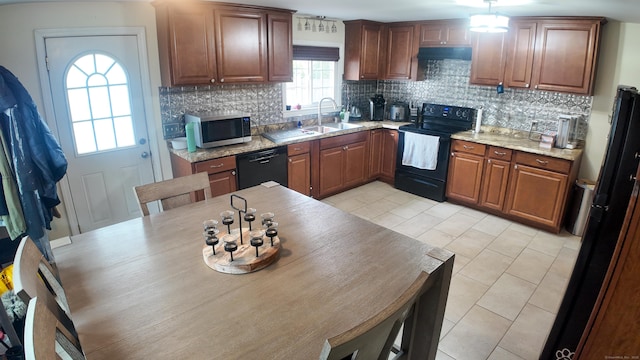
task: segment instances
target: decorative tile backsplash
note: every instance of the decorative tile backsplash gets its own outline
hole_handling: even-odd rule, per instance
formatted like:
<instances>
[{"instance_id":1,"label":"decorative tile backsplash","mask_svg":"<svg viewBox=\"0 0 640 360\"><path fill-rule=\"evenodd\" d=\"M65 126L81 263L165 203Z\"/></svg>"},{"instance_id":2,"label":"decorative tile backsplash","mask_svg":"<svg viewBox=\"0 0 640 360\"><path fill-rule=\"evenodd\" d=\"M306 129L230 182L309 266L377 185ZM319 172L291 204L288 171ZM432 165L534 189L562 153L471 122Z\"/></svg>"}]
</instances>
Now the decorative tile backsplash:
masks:
<instances>
[{"instance_id":1,"label":"decorative tile backsplash","mask_svg":"<svg viewBox=\"0 0 640 360\"><path fill-rule=\"evenodd\" d=\"M163 87L159 88L161 114L164 138L167 139L179 136L184 136L184 112L217 111L229 111L250 113L253 127L283 122L282 113L282 84L251 84L249 85L233 85L174 87ZM176 132L170 131L177 128Z\"/></svg>"},{"instance_id":2,"label":"decorative tile backsplash","mask_svg":"<svg viewBox=\"0 0 640 360\"><path fill-rule=\"evenodd\" d=\"M425 81L345 81L343 88L343 103L358 106L365 116L369 116L369 100L375 93L381 93L387 101L388 106L396 102L412 102L419 106L424 102L476 108L483 107L482 125L510 128L518 130L529 131L533 121L537 121L539 127L553 131L556 130L558 114L582 115L582 120L578 130L578 139L586 139L587 123L590 116L592 104L592 96L586 96L544 91L505 88L503 94L498 94L495 87L487 86L469 85L471 61L446 59L444 60L427 60L425 68Z\"/></svg>"},{"instance_id":3,"label":"decorative tile backsplash","mask_svg":"<svg viewBox=\"0 0 640 360\"><path fill-rule=\"evenodd\" d=\"M446 60L428 60L425 67L425 81L343 81L342 104L359 107L364 118L369 118L369 98L378 93L382 93L388 105L398 102L412 102L419 106L424 102L476 108L484 107L482 125L486 125L528 131L535 120L542 129L555 130L559 114L582 115L582 121L578 130L578 139L585 139L592 105L592 96L586 96L534 90L526 90L505 88L503 94L498 94L495 87L470 85L470 61L444 59ZM184 113L188 111L242 111L250 114L254 128L294 121L299 118L283 118L282 101L282 85L278 83L274 84L231 85L179 87L163 87L159 89L164 138L171 138L184 135ZM315 118L314 114L303 118Z\"/></svg>"}]
</instances>

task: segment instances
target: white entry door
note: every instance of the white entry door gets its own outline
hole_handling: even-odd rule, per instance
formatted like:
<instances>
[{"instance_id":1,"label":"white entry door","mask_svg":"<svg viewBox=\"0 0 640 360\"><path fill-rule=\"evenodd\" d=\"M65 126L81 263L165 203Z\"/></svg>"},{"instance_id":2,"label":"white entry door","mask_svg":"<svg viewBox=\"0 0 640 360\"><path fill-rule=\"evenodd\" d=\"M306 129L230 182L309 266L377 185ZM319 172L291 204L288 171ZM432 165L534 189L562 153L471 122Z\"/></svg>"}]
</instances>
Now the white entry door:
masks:
<instances>
[{"instance_id":1,"label":"white entry door","mask_svg":"<svg viewBox=\"0 0 640 360\"><path fill-rule=\"evenodd\" d=\"M49 82L60 144L68 160L67 174L73 205L77 219L80 233L140 216L133 189L135 185L152 182L154 178L147 132L138 54L138 44L135 36L88 36L45 38L45 45L49 71Z\"/></svg>"}]
</instances>

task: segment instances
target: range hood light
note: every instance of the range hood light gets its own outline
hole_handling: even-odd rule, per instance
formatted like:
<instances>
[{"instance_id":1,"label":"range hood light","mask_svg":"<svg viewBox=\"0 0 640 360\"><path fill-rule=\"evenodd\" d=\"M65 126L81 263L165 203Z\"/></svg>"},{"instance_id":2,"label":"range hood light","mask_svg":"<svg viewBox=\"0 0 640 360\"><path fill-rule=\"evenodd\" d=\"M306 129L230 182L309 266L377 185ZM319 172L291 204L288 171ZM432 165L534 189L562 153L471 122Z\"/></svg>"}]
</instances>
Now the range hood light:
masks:
<instances>
[{"instance_id":1,"label":"range hood light","mask_svg":"<svg viewBox=\"0 0 640 360\"><path fill-rule=\"evenodd\" d=\"M506 32L508 31L509 18L505 16L495 13L491 13L491 5L494 0L485 0L485 2L489 3L489 9L488 13L480 14L475 14L470 17L470 31L479 32L489 32L493 33Z\"/></svg>"}]
</instances>

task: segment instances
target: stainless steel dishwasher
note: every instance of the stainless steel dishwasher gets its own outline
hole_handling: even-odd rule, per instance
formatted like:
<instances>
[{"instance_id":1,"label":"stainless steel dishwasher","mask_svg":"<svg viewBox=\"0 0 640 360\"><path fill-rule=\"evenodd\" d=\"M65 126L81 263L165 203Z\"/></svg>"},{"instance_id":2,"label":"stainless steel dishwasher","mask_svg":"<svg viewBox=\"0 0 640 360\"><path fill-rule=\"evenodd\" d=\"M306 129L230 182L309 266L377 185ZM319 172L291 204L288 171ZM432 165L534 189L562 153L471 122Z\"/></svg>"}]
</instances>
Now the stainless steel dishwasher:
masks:
<instances>
[{"instance_id":1,"label":"stainless steel dishwasher","mask_svg":"<svg viewBox=\"0 0 640 360\"><path fill-rule=\"evenodd\" d=\"M239 189L243 189L260 184L267 181L273 181L277 182L283 186L288 186L287 175L287 146L282 146L276 148L237 155L236 160L237 160L238 182Z\"/></svg>"}]
</instances>

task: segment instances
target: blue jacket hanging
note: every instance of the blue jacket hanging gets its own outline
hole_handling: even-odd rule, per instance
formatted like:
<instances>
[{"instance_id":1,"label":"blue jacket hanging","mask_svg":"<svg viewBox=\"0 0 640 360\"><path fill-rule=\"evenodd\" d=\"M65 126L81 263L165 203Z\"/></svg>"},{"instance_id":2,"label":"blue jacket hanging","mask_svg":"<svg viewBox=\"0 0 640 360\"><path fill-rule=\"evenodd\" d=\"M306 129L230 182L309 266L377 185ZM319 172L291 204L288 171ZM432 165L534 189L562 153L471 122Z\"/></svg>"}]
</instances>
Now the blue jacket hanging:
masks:
<instances>
[{"instance_id":1,"label":"blue jacket hanging","mask_svg":"<svg viewBox=\"0 0 640 360\"><path fill-rule=\"evenodd\" d=\"M34 238L41 238L44 234L44 228L50 229L50 223L52 219L52 208L61 203L57 194L56 183L65 175L67 167L67 161L59 144L38 112L37 108L28 92L14 75L4 67L0 65L0 75L3 79L0 83L3 87L0 92L5 94L10 93L16 101L14 105L0 103L0 123L9 147L12 153L13 166L22 204L25 219L27 223L27 234Z\"/></svg>"}]
</instances>

